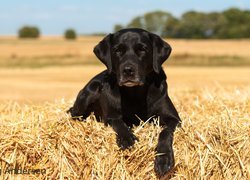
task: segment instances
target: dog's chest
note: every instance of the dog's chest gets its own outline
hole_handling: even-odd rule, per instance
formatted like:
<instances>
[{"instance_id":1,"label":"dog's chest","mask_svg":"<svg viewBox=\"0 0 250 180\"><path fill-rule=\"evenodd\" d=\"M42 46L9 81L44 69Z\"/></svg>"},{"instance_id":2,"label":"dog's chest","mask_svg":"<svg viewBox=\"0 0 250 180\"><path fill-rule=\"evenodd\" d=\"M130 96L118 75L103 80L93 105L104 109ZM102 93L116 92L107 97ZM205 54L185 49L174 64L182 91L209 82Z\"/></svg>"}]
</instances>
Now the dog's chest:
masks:
<instances>
[{"instance_id":1,"label":"dog's chest","mask_svg":"<svg viewBox=\"0 0 250 180\"><path fill-rule=\"evenodd\" d=\"M125 88L121 90L121 104L122 112L124 119L128 125L134 124L135 125L139 125L140 121L138 118L138 117L142 120L146 120L148 113L147 101L146 94L147 93L144 89L138 88Z\"/></svg>"}]
</instances>

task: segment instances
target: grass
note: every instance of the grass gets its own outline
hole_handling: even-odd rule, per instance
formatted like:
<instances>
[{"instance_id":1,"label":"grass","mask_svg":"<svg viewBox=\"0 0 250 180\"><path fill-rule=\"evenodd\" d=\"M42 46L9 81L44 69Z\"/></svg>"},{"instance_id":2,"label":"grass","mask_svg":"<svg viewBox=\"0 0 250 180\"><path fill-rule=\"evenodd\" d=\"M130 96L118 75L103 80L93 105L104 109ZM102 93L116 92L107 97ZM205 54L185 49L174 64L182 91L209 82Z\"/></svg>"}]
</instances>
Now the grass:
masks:
<instances>
[{"instance_id":1,"label":"grass","mask_svg":"<svg viewBox=\"0 0 250 180\"><path fill-rule=\"evenodd\" d=\"M116 144L114 131L109 127L95 121L95 117L91 115L85 122L74 121L64 112L72 105L72 101L62 100L57 102L38 105L30 104L9 103L1 104L0 109L1 114L0 118L1 124L0 139L1 137L0 152L1 169L4 173L9 168L24 169L45 169L44 174L37 174L15 175L7 173L0 174L3 179L19 178L24 179L70 179L156 179L153 169L154 150L161 127L147 124L143 127L135 127L134 131L139 140L130 150L120 151ZM176 165L171 178L176 179L250 179L250 134L249 93L244 89L225 89L218 86L210 89L187 89L173 93L172 98L183 120L182 127L176 130L174 140L174 146Z\"/></svg>"}]
</instances>

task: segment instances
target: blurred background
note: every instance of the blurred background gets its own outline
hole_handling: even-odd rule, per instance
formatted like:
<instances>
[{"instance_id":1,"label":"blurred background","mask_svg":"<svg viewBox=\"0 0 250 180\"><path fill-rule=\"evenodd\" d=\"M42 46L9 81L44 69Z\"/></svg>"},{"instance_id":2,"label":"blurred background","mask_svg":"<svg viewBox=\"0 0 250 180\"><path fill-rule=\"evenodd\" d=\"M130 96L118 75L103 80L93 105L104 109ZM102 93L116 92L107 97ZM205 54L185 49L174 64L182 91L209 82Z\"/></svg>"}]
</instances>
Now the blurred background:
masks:
<instances>
[{"instance_id":1,"label":"blurred background","mask_svg":"<svg viewBox=\"0 0 250 180\"><path fill-rule=\"evenodd\" d=\"M66 99L74 99L78 92L90 78L105 68L97 59L92 52L93 48L106 34L114 32L122 28L133 27L143 28L161 36L170 43L173 49L172 55L164 65L168 75L171 86L170 91L185 91L189 89L216 87L232 89L248 91L250 82L250 5L249 0L238 0L204 1L192 0L188 1L180 0L172 1L160 0L156 1L152 0L142 1L122 0L118 2L114 0L98 0L90 1L70 0L39 1L26 0L20 1L14 0L0 2L0 102L14 101L15 102L36 103Z\"/></svg>"}]
</instances>

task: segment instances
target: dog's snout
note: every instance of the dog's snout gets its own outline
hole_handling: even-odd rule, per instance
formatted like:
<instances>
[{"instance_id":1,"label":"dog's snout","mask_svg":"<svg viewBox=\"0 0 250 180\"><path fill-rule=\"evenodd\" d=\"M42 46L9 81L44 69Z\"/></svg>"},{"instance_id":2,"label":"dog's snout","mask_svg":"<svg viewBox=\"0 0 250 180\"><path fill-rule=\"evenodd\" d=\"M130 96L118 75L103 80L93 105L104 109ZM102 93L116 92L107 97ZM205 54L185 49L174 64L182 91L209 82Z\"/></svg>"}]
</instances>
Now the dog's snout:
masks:
<instances>
[{"instance_id":1,"label":"dog's snout","mask_svg":"<svg viewBox=\"0 0 250 180\"><path fill-rule=\"evenodd\" d=\"M135 69L133 67L129 66L125 66L123 70L123 75L129 76L133 76L135 73Z\"/></svg>"},{"instance_id":2,"label":"dog's snout","mask_svg":"<svg viewBox=\"0 0 250 180\"><path fill-rule=\"evenodd\" d=\"M123 66L122 65L120 77L118 77L119 81L119 86L125 86L129 87L138 86L142 86L143 84L143 83L138 73L138 68L131 64L127 64Z\"/></svg>"}]
</instances>

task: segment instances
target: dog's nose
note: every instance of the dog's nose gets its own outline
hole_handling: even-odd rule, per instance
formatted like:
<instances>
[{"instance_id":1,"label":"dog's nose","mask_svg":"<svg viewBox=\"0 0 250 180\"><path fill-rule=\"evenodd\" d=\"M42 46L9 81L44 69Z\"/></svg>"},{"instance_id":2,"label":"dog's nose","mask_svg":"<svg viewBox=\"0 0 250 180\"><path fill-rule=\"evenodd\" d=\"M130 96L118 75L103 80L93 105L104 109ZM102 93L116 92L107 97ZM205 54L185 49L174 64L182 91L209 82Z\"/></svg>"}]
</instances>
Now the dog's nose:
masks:
<instances>
[{"instance_id":1,"label":"dog's nose","mask_svg":"<svg viewBox=\"0 0 250 180\"><path fill-rule=\"evenodd\" d=\"M125 66L123 70L123 74L129 76L130 76L134 75L135 71L134 68L133 68L130 66Z\"/></svg>"}]
</instances>

